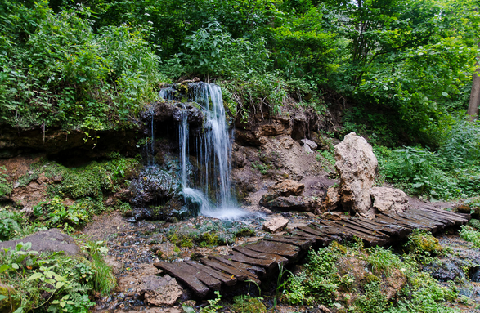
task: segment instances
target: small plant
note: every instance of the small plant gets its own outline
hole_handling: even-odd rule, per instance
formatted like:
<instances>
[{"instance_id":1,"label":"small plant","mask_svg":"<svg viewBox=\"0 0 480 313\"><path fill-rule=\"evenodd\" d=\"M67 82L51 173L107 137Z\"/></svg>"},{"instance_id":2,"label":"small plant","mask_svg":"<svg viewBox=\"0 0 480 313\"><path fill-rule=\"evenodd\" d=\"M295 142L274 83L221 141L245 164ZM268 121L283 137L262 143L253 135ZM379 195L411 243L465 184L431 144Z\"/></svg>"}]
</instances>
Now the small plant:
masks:
<instances>
[{"instance_id":1,"label":"small plant","mask_svg":"<svg viewBox=\"0 0 480 313\"><path fill-rule=\"evenodd\" d=\"M219 305L219 303L221 300L221 296L219 292L220 291L215 291L216 297L215 299L208 300L209 305L208 305L204 307L199 311L202 313L214 313L218 312L218 310L222 309L223 305Z\"/></svg>"},{"instance_id":2,"label":"small plant","mask_svg":"<svg viewBox=\"0 0 480 313\"><path fill-rule=\"evenodd\" d=\"M468 226L462 226L460 233L461 238L462 238L473 243L474 247L479 248L480 248L480 231L476 230L472 227Z\"/></svg>"},{"instance_id":3,"label":"small plant","mask_svg":"<svg viewBox=\"0 0 480 313\"><path fill-rule=\"evenodd\" d=\"M238 313L264 313L268 312L266 307L262 302L263 298L259 297L251 297L247 295L242 295L234 298L234 303L231 307L231 311Z\"/></svg>"},{"instance_id":4,"label":"small plant","mask_svg":"<svg viewBox=\"0 0 480 313\"><path fill-rule=\"evenodd\" d=\"M11 193L11 185L8 181L7 178L9 177L7 173L6 172L6 168L5 166L1 166L0 169L0 197L2 197Z\"/></svg>"}]
</instances>

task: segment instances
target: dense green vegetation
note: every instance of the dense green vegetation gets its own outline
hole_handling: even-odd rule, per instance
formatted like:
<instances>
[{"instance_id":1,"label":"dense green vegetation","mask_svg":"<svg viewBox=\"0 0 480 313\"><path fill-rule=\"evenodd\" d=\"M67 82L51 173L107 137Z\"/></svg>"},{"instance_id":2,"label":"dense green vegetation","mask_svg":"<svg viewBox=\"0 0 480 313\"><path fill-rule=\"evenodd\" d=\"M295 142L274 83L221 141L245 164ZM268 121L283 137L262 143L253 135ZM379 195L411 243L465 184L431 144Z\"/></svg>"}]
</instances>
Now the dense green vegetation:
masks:
<instances>
[{"instance_id":1,"label":"dense green vegetation","mask_svg":"<svg viewBox=\"0 0 480 313\"><path fill-rule=\"evenodd\" d=\"M199 75L204 81L215 81L224 87L224 99L230 117L245 121L257 110L279 113L289 96L294 96L300 103L321 113L329 106L336 111L337 100L346 104L343 129L338 136L354 131L366 136L375 144L394 148L402 144L421 144L417 146L390 150L382 148L384 178L407 188L411 192L437 198L469 197L478 192L478 125L463 122L476 63L479 19L476 1L366 0L352 1L290 0L231 1L210 0L146 1L88 0L78 2L67 0L45 0L41 1L3 1L0 7L0 122L17 127L59 127L86 131L135 127L138 114L147 103L154 100L160 83Z\"/></svg>"},{"instance_id":2,"label":"dense green vegetation","mask_svg":"<svg viewBox=\"0 0 480 313\"><path fill-rule=\"evenodd\" d=\"M359 2L296 0L227 1L139 1L91 0L78 3L66 0L45 1L4 1L1 6L1 66L0 115L5 122L22 127L35 125L60 126L67 128L100 129L127 126L146 102L154 99L153 91L160 82L182 76L200 75L208 79L223 79L244 87L251 95L239 112L251 105L265 104L274 106L279 104L275 96L264 98L260 93L277 94L283 90L289 93L314 94L313 102L327 90L334 90L358 103L375 103L398 113L410 138L436 144L441 134L454 124L451 113L465 110L475 62L478 20L475 1L368 0Z\"/></svg>"},{"instance_id":3,"label":"dense green vegetation","mask_svg":"<svg viewBox=\"0 0 480 313\"><path fill-rule=\"evenodd\" d=\"M283 299L292 304L322 304L339 309L340 312L455 312L455 310L445 305L446 302L453 301L459 296L454 288L443 287L427 273L421 271L421 265L416 261L419 254L429 253L429 246L424 247L422 242L417 242L418 236L422 235L426 241L436 241L432 235L415 233L408 245L413 252L400 257L390 250L378 247L366 249L360 244L345 246L335 243L326 248L309 252L308 260L303 269L299 272L289 276L284 285ZM391 296L392 288L398 291L395 298Z\"/></svg>"},{"instance_id":4,"label":"dense green vegetation","mask_svg":"<svg viewBox=\"0 0 480 313\"><path fill-rule=\"evenodd\" d=\"M0 281L8 282L12 289L9 295L0 293L0 300L7 298L10 308L1 307L7 311L19 313L32 311L39 312L87 312L95 303L88 297L96 291L105 295L109 293L116 283L111 270L103 261L103 256L108 250L101 246L101 242L84 242L82 246L83 251L88 258L84 256L70 256L63 254L39 254L31 249L31 243L18 243L14 249L7 249L0 254Z\"/></svg>"}]
</instances>

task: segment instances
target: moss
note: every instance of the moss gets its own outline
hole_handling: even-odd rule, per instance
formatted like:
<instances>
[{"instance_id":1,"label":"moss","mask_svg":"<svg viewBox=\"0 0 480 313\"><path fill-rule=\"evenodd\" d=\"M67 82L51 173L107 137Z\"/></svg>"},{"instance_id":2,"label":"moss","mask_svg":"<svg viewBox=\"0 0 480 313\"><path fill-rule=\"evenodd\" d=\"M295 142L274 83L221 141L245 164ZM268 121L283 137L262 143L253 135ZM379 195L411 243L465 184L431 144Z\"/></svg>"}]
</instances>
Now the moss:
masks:
<instances>
[{"instance_id":1,"label":"moss","mask_svg":"<svg viewBox=\"0 0 480 313\"><path fill-rule=\"evenodd\" d=\"M0 284L0 312L13 312L18 308L19 308L21 303L20 298L18 295L17 291L11 287L6 285Z\"/></svg>"},{"instance_id":2,"label":"moss","mask_svg":"<svg viewBox=\"0 0 480 313\"><path fill-rule=\"evenodd\" d=\"M438 239L433 236L430 232L415 230L409 237L409 239L406 245L407 249L411 252L417 254L421 254L436 255L442 251L442 247L439 243Z\"/></svg>"}]
</instances>

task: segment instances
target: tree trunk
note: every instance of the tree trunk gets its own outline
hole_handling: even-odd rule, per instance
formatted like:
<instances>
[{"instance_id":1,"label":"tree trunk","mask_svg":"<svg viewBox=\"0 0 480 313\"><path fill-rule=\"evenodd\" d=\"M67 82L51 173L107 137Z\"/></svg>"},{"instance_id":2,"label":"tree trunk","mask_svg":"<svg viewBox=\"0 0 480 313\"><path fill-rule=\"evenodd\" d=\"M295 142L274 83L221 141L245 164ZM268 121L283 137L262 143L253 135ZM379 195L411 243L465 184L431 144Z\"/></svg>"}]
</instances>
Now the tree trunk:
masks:
<instances>
[{"instance_id":1,"label":"tree trunk","mask_svg":"<svg viewBox=\"0 0 480 313\"><path fill-rule=\"evenodd\" d=\"M473 76L472 86L469 103L468 112L471 121L475 120L478 116L480 101L480 65L478 60L476 64L477 66L476 72ZM480 49L480 43L479 41L478 46Z\"/></svg>"}]
</instances>

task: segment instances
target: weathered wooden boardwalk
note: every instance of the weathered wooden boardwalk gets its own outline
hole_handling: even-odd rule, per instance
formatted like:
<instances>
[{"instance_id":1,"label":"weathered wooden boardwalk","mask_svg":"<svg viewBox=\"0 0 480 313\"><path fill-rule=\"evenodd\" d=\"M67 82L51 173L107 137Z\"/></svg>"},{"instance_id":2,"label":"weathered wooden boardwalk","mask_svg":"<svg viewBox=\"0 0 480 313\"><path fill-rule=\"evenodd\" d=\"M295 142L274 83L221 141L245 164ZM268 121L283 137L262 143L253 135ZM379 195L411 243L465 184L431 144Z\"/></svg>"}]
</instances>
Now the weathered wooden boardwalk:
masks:
<instances>
[{"instance_id":1,"label":"weathered wooden boardwalk","mask_svg":"<svg viewBox=\"0 0 480 313\"><path fill-rule=\"evenodd\" d=\"M448 227L464 225L469 219L464 215L430 207L410 209L400 214L380 214L373 220L352 217L336 221L326 220L319 220L307 226L298 227L292 235L274 235L257 242L235 247L229 255L211 255L203 258L196 262L192 261L171 263L167 262L159 262L154 265L177 279L191 289L197 298L204 298L213 291L234 286L239 282L250 280L259 284L277 270L279 264L285 265L294 262L306 254L307 250L312 246L319 247L326 246L333 241L351 240L355 237L360 238L366 246L384 246L403 239L416 229L427 230L435 233Z\"/></svg>"}]
</instances>

